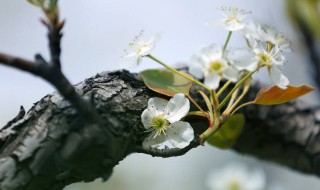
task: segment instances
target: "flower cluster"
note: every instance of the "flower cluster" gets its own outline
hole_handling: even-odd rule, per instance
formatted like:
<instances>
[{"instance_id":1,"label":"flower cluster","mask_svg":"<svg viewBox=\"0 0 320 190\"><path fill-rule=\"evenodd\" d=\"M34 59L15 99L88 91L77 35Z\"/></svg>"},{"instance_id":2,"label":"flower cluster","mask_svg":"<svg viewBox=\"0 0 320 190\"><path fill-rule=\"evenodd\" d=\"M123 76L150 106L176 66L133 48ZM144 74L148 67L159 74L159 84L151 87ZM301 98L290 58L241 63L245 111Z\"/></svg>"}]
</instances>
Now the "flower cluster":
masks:
<instances>
[{"instance_id":1,"label":"flower cluster","mask_svg":"<svg viewBox=\"0 0 320 190\"><path fill-rule=\"evenodd\" d=\"M219 25L230 32L230 36L232 31L241 31L247 42L248 47L233 49L226 49L227 41L224 47L215 44L211 44L206 47L201 49L190 61L189 72L199 78L204 78L204 84L213 89L217 89L219 86L219 81L222 79L230 80L232 82L237 82L242 71L254 71L267 66L270 77L274 84L283 89L287 88L289 81L282 73L282 68L286 61L282 51L290 51L290 45L282 33L277 32L275 29L267 25L261 25L252 21L247 24L244 21L245 16L248 12L234 8L222 8L224 18L221 20ZM208 23L218 23L212 21Z\"/></svg>"},{"instance_id":2,"label":"flower cluster","mask_svg":"<svg viewBox=\"0 0 320 190\"><path fill-rule=\"evenodd\" d=\"M189 123L181 120L188 115L192 115L199 116L208 120L208 128L200 135L201 143L207 141L214 144L215 141L209 141L217 131L223 130L223 126L239 109L252 104L263 104L267 101L267 105L282 103L296 98L308 92L312 91L312 87L297 87L301 90L292 90L298 88L290 86L288 89L289 81L286 76L282 74L282 69L286 62L284 52L291 51L289 43L282 33L267 25L263 25L252 21L246 22L245 18L249 12L236 8L220 8L223 14L223 18L218 21L209 21L208 24L214 24L220 26L228 31L228 36L224 45L220 45L213 43L201 48L197 54L193 55L189 63L189 73L196 78L173 68L151 55L151 53L159 38L159 34L148 40L142 40L143 31L129 44L129 48L126 50L121 63L126 68L139 65L143 57L149 58L168 69L167 71L151 70L145 71L141 73L141 77L150 89L168 96L173 96L169 101L159 98L151 98L148 102L148 108L142 112L141 120L147 135L142 142L142 146L147 149L152 148L158 149L175 148L182 149L189 145L194 138L194 134L193 129ZM244 103L239 105L249 90L252 79L252 75L264 67L268 70L271 80L279 87L270 88L264 92L260 99ZM197 84L208 93L198 90L206 103L207 112L188 94L192 83ZM227 47L231 36L234 31L240 32L246 41L246 46L237 48L233 48ZM224 91L229 90L228 85L232 82L236 84L225 97L221 97ZM189 111L190 107L189 98L199 111ZM287 96L281 96L281 99L274 99L274 94L279 94ZM224 86L220 87L220 80L227 80ZM232 145L230 139L225 146ZM241 132L232 135L236 138Z\"/></svg>"},{"instance_id":3,"label":"flower cluster","mask_svg":"<svg viewBox=\"0 0 320 190\"><path fill-rule=\"evenodd\" d=\"M251 60L250 55L250 51L247 49L239 49L227 51L224 51L222 46L215 44L211 44L207 46L200 49L199 53L193 56L190 63L189 68L189 72L193 75L198 78L204 78L204 84L210 88L214 90L218 88L221 79L225 79L229 80L233 82L237 82L240 76L241 72L245 70L252 71L256 69L256 63Z\"/></svg>"}]
</instances>

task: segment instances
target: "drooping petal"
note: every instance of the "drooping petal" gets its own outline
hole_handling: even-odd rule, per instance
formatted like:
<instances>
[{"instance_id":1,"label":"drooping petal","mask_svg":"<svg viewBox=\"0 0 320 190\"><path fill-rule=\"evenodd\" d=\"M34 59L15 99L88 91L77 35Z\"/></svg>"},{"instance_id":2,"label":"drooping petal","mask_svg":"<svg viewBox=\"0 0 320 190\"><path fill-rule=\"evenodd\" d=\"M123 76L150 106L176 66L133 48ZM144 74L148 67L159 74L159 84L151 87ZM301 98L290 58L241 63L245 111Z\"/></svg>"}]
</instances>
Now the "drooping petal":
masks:
<instances>
[{"instance_id":1,"label":"drooping petal","mask_svg":"<svg viewBox=\"0 0 320 190\"><path fill-rule=\"evenodd\" d=\"M190 103L188 99L186 98L184 94L180 93L179 93L174 96L174 97L170 99L167 105L167 107L164 114L166 120L167 120L171 123L178 121L183 117L186 116L189 111L190 107Z\"/></svg>"},{"instance_id":2,"label":"drooping petal","mask_svg":"<svg viewBox=\"0 0 320 190\"><path fill-rule=\"evenodd\" d=\"M167 136L166 142L167 140L171 145L174 148L179 148L181 149L189 145L190 143L194 138L194 133L193 129L189 123L188 122L176 121L169 126L166 132Z\"/></svg>"},{"instance_id":3,"label":"drooping petal","mask_svg":"<svg viewBox=\"0 0 320 190\"><path fill-rule=\"evenodd\" d=\"M272 67L271 68L269 74L271 79L278 87L282 89L286 89L289 84L289 82L288 78L284 75L283 75L281 71L278 67L274 66Z\"/></svg>"},{"instance_id":4,"label":"drooping petal","mask_svg":"<svg viewBox=\"0 0 320 190\"><path fill-rule=\"evenodd\" d=\"M219 87L220 79L221 81L221 76L219 74L215 72L216 73L212 73L207 76L204 81L204 84L210 88L213 89L217 89Z\"/></svg>"},{"instance_id":5,"label":"drooping petal","mask_svg":"<svg viewBox=\"0 0 320 190\"><path fill-rule=\"evenodd\" d=\"M166 135L162 133L163 134L157 135L155 138L156 131L153 131L146 137L142 143L142 146L145 148L150 148L165 149L166 147L170 147L171 145L167 140L167 139Z\"/></svg>"},{"instance_id":6,"label":"drooping petal","mask_svg":"<svg viewBox=\"0 0 320 190\"><path fill-rule=\"evenodd\" d=\"M119 64L120 69L128 69L138 66L140 63L139 58L140 60L140 56L136 55L131 54L133 55L130 56L126 56L121 58L121 60Z\"/></svg>"}]
</instances>

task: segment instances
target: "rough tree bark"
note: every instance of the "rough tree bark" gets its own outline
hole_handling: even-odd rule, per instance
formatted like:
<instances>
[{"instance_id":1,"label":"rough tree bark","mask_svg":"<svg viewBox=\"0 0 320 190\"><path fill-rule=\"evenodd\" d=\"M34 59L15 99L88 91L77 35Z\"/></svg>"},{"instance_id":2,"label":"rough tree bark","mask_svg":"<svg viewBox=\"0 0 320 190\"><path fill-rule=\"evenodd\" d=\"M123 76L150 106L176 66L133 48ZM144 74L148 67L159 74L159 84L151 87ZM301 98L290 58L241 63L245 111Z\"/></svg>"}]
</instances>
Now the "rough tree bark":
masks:
<instances>
[{"instance_id":1,"label":"rough tree bark","mask_svg":"<svg viewBox=\"0 0 320 190\"><path fill-rule=\"evenodd\" d=\"M73 106L56 92L46 96L38 102L23 116L23 109L17 118L10 122L0 131L1 146L0 159L0 190L60 190L68 184L80 181L91 181L100 177L107 180L112 172L113 167L129 154L136 152L141 152L156 156L167 157L181 155L199 145L196 138L189 147L181 151L168 151L142 150L141 145L141 137L143 133L140 118L142 111L146 108L148 99L159 95L149 90L137 76L126 71L109 72L101 73L74 86L77 92L92 102L101 120L99 124L93 124L79 115ZM313 107L297 102L293 102L270 107L260 106L250 106L246 109L242 110L246 117L246 126L243 133L233 148L240 152L288 166L298 171L320 176L320 107ZM255 85L248 98L252 99L261 85ZM196 88L190 93L197 98ZM197 132L197 126L193 126Z\"/></svg>"}]
</instances>

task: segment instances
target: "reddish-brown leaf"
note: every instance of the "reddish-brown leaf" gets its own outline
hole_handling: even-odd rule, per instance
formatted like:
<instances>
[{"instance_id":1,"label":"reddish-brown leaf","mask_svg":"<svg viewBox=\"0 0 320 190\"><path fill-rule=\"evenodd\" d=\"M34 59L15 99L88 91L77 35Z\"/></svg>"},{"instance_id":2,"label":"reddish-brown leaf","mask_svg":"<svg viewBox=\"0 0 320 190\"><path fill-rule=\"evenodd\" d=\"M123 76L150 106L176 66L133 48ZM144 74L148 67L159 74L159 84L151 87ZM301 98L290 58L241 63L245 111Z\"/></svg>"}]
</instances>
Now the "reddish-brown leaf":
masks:
<instances>
[{"instance_id":1,"label":"reddish-brown leaf","mask_svg":"<svg viewBox=\"0 0 320 190\"><path fill-rule=\"evenodd\" d=\"M296 87L294 86L289 85L286 89L282 89L275 85L261 90L256 97L256 99L251 103L253 104L266 105L272 105L284 103L298 98L314 90L314 88L310 86L306 85L301 85Z\"/></svg>"}]
</instances>

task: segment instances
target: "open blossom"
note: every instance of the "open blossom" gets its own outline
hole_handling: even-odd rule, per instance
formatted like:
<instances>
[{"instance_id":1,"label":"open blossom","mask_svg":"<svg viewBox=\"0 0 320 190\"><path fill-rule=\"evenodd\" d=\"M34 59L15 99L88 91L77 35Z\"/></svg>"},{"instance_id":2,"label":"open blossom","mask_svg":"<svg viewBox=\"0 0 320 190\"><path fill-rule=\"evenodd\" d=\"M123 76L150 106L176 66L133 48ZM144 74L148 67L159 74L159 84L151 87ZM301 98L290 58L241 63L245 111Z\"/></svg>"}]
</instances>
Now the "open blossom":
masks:
<instances>
[{"instance_id":1,"label":"open blossom","mask_svg":"<svg viewBox=\"0 0 320 190\"><path fill-rule=\"evenodd\" d=\"M284 56L283 56L282 52L279 48L279 46L275 44L273 45L268 41L264 41L260 40L254 36L250 35L247 35L246 37L249 45L255 55L257 62L258 67L260 67L267 66L269 73L269 75L274 84L276 84L279 88L284 89L289 85L289 81L287 77L286 76L282 74L282 69L286 61Z\"/></svg>"},{"instance_id":2,"label":"open blossom","mask_svg":"<svg viewBox=\"0 0 320 190\"><path fill-rule=\"evenodd\" d=\"M241 9L239 9L235 7L223 7L220 9L223 15L223 18L220 20L219 21L213 20L208 21L207 24L217 25L229 31L235 31L243 29L245 25L244 20L247 14L250 13Z\"/></svg>"},{"instance_id":3,"label":"open blossom","mask_svg":"<svg viewBox=\"0 0 320 190\"><path fill-rule=\"evenodd\" d=\"M147 40L142 39L143 35L143 30L139 35L134 38L132 42L129 43L129 45L128 49L125 49L125 53L122 57L122 59L120 63L121 68L130 68L138 65L141 63L142 57L143 57L151 53L160 37L160 35L158 34L152 37L151 39Z\"/></svg>"},{"instance_id":4,"label":"open blossom","mask_svg":"<svg viewBox=\"0 0 320 190\"><path fill-rule=\"evenodd\" d=\"M266 187L266 179L265 174L262 169L256 168L252 168L251 170L244 165L239 163L230 163L226 166L221 168L217 168L208 175L207 181L207 185L210 190L264 190Z\"/></svg>"},{"instance_id":5,"label":"open blossom","mask_svg":"<svg viewBox=\"0 0 320 190\"><path fill-rule=\"evenodd\" d=\"M208 46L201 49L199 53L193 56L189 66L189 72L193 75L198 78L204 78L204 84L212 89L218 89L219 85L221 79L227 79L233 81L231 82L236 82L238 79L239 71L233 66L228 64L228 62L224 55L222 47L216 44L212 44Z\"/></svg>"},{"instance_id":6,"label":"open blossom","mask_svg":"<svg viewBox=\"0 0 320 190\"><path fill-rule=\"evenodd\" d=\"M164 99L158 98L153 98L149 99L148 104L148 108L144 110L141 116L142 123L147 131L151 131L149 135L144 139L143 144L142 142L143 147L148 147L162 149L167 148L183 148L189 145L194 138L194 134L193 129L188 122L179 121L189 112L190 107L190 103L188 99L182 93L178 93L172 98L168 101Z\"/></svg>"},{"instance_id":7,"label":"open blossom","mask_svg":"<svg viewBox=\"0 0 320 190\"><path fill-rule=\"evenodd\" d=\"M274 28L268 25L262 25L258 23L254 22L250 22L250 23L246 25L243 31L243 32L249 43L251 43L252 38L260 41L265 42L272 46L276 46L279 50L288 52L291 51L290 42L285 38L283 33L279 32Z\"/></svg>"}]
</instances>

